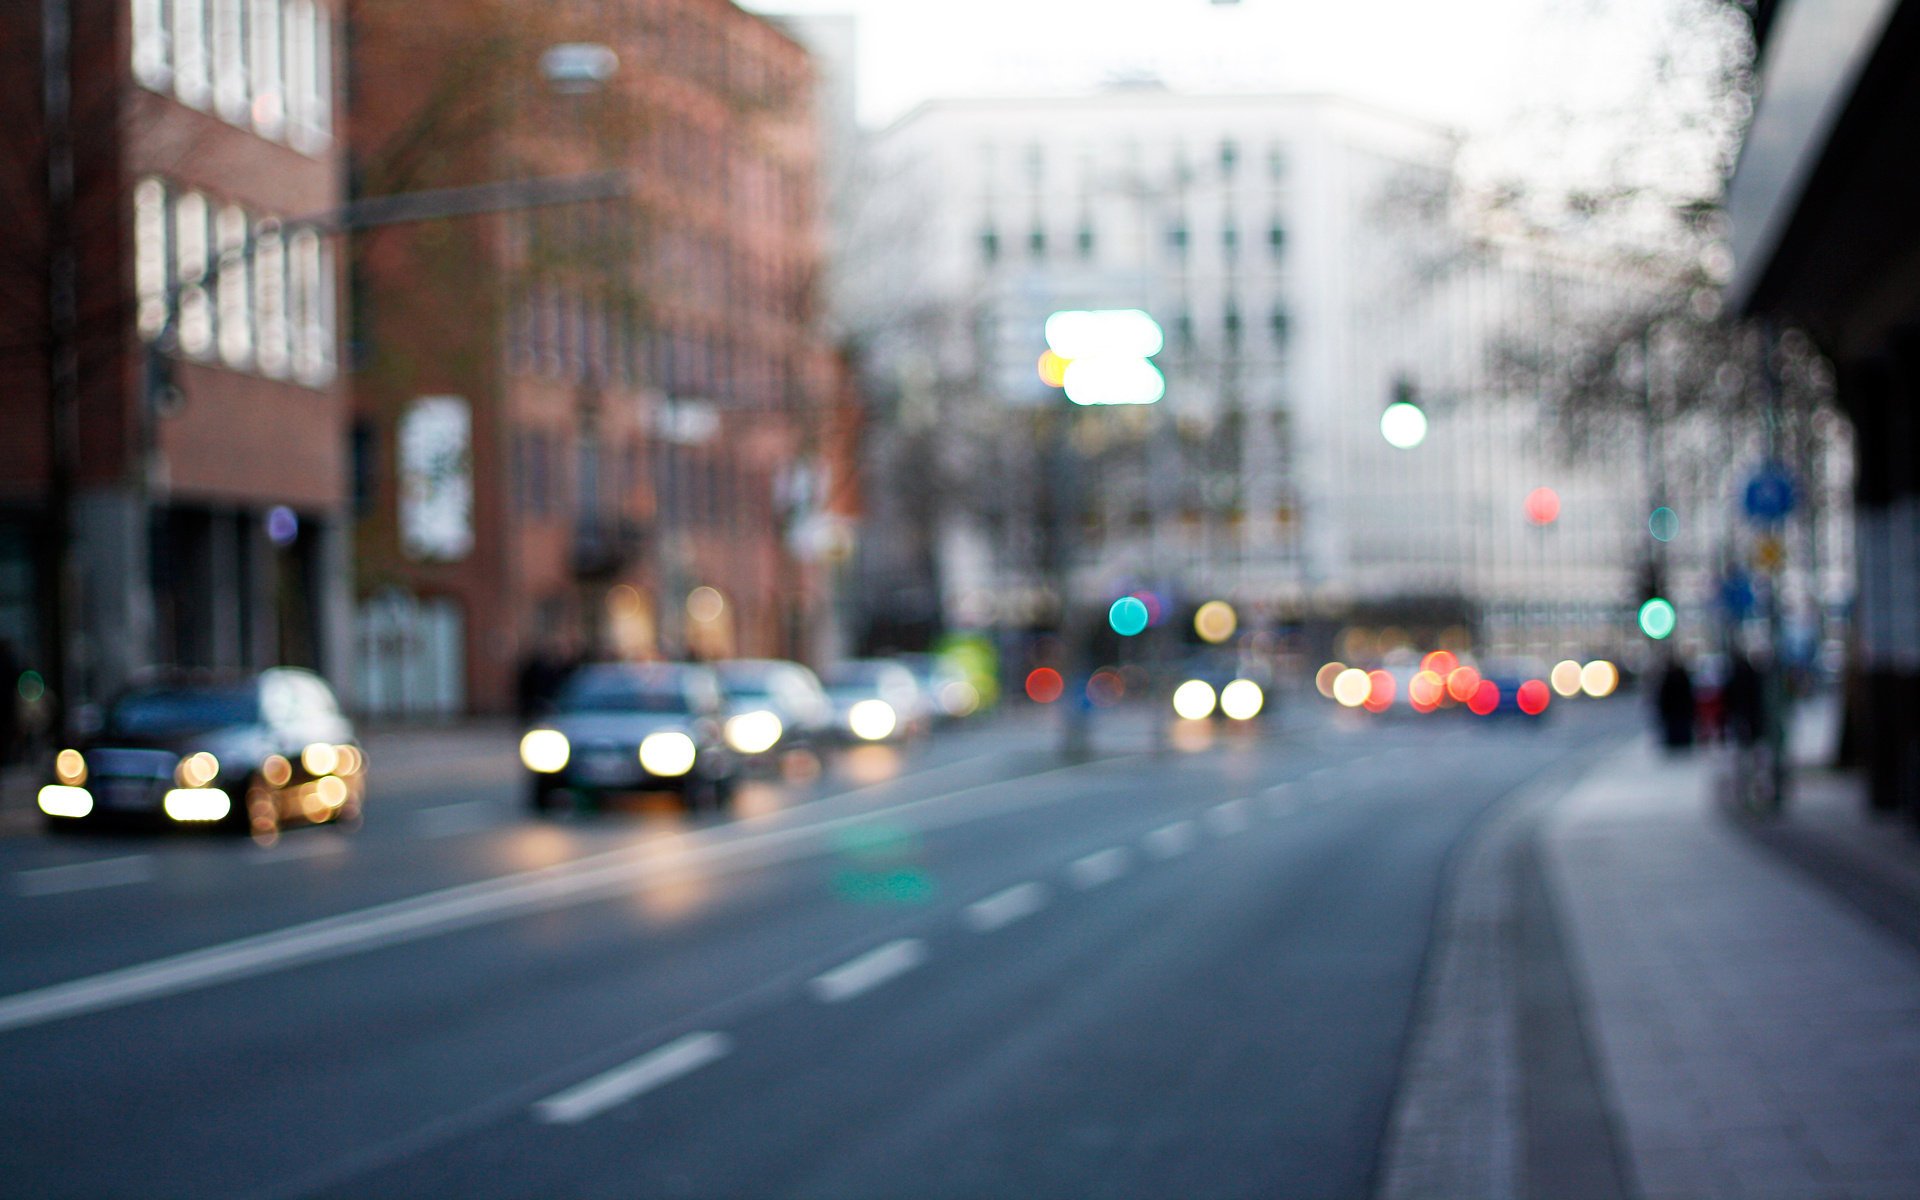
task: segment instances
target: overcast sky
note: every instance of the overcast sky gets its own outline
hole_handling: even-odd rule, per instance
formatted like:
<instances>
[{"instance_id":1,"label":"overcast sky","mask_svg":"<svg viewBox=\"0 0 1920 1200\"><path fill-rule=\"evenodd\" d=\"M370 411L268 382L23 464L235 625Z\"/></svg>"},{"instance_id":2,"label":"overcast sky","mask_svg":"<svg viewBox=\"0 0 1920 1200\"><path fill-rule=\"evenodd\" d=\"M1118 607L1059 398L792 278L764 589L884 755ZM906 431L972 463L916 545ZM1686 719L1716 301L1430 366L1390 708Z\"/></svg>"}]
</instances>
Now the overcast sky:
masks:
<instances>
[{"instance_id":1,"label":"overcast sky","mask_svg":"<svg viewBox=\"0 0 1920 1200\"><path fill-rule=\"evenodd\" d=\"M860 111L865 124L884 124L931 96L1045 93L1084 90L1119 72L1151 71L1182 91L1327 91L1373 101L1444 123L1493 143L1507 138L1505 159L1541 153L1538 112L1547 107L1616 115L1648 90L1652 62L1664 39L1673 41L1667 18L1684 0L1242 0L1232 5L1203 0L740 0L755 12L847 13L859 19ZM1530 123L1535 132L1514 151L1514 130Z\"/></svg>"}]
</instances>

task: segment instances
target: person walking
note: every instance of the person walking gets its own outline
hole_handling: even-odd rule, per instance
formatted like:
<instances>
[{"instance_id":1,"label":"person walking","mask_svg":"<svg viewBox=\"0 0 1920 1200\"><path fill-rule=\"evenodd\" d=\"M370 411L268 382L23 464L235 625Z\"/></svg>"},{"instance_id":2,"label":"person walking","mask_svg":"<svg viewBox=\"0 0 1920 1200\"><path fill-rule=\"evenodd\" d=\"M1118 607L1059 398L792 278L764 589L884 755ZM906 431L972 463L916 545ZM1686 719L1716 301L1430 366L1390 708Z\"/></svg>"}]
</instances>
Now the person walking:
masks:
<instances>
[{"instance_id":1,"label":"person walking","mask_svg":"<svg viewBox=\"0 0 1920 1200\"><path fill-rule=\"evenodd\" d=\"M1657 693L1657 709L1662 729L1664 743L1670 750L1689 749L1694 739L1695 695L1691 675L1678 655L1668 653Z\"/></svg>"}]
</instances>

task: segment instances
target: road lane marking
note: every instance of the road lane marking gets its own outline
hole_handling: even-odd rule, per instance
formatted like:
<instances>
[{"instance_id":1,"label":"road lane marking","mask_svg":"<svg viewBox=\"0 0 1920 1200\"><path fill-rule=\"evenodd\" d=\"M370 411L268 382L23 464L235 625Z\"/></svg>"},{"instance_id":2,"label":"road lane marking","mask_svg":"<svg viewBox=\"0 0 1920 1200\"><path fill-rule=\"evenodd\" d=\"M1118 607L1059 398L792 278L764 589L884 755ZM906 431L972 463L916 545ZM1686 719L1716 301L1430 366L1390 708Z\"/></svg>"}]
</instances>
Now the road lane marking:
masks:
<instances>
[{"instance_id":1,"label":"road lane marking","mask_svg":"<svg viewBox=\"0 0 1920 1200\"><path fill-rule=\"evenodd\" d=\"M135 855L19 871L15 878L15 889L21 896L44 896L149 882L156 876L153 856L146 854Z\"/></svg>"},{"instance_id":2,"label":"road lane marking","mask_svg":"<svg viewBox=\"0 0 1920 1200\"><path fill-rule=\"evenodd\" d=\"M1142 841L1147 850L1157 858L1168 859L1184 853L1191 849L1195 841L1195 826L1191 820L1182 820L1159 828L1145 835Z\"/></svg>"},{"instance_id":3,"label":"road lane marking","mask_svg":"<svg viewBox=\"0 0 1920 1200\"><path fill-rule=\"evenodd\" d=\"M419 836L428 839L436 839L470 832L488 825L500 810L499 805L491 800L474 800L429 808L413 814L413 823Z\"/></svg>"},{"instance_id":4,"label":"road lane marking","mask_svg":"<svg viewBox=\"0 0 1920 1200\"><path fill-rule=\"evenodd\" d=\"M289 844L284 835L271 846L258 846L247 852L245 859L250 865L259 866L345 854L349 848L348 842L339 837L320 836L319 831L311 831L308 835Z\"/></svg>"},{"instance_id":5,"label":"road lane marking","mask_svg":"<svg viewBox=\"0 0 1920 1200\"><path fill-rule=\"evenodd\" d=\"M849 1000L917 967L927 959L927 952L923 942L916 938L901 938L883 945L810 980L809 988L816 999L824 1003L835 1003Z\"/></svg>"},{"instance_id":6,"label":"road lane marking","mask_svg":"<svg viewBox=\"0 0 1920 1200\"><path fill-rule=\"evenodd\" d=\"M1245 831L1249 824L1246 812L1246 803L1244 799L1234 799L1216 805L1207 811L1205 819L1210 829L1218 836L1226 836Z\"/></svg>"},{"instance_id":7,"label":"road lane marking","mask_svg":"<svg viewBox=\"0 0 1920 1200\"><path fill-rule=\"evenodd\" d=\"M1300 788L1295 784L1290 782L1276 785L1267 789L1265 793L1269 810L1275 815L1284 815L1290 813L1298 806Z\"/></svg>"},{"instance_id":8,"label":"road lane marking","mask_svg":"<svg viewBox=\"0 0 1920 1200\"><path fill-rule=\"evenodd\" d=\"M972 930L979 933L992 932L1031 915L1045 907L1049 899L1047 889L1039 883L1030 881L1014 885L970 905L962 912L962 920Z\"/></svg>"},{"instance_id":9,"label":"road lane marking","mask_svg":"<svg viewBox=\"0 0 1920 1200\"><path fill-rule=\"evenodd\" d=\"M340 958L534 913L612 898L651 878L697 866L740 870L806 858L831 850L830 833L930 809L918 822L922 831L965 824L1068 799L1077 793L1038 791L1022 797L1008 794L1008 782L1032 783L1096 769L1120 768L1145 756L1125 756L1049 769L874 808L865 799L880 784L812 802L805 810L808 817L841 808L852 810L781 828L761 829L741 824L715 826L680 837L684 853L663 855L657 842L629 846L355 910L150 961L0 997L0 1032L174 995L307 964ZM957 807L954 801L983 794L995 801L975 807Z\"/></svg>"},{"instance_id":10,"label":"road lane marking","mask_svg":"<svg viewBox=\"0 0 1920 1200\"><path fill-rule=\"evenodd\" d=\"M1122 847L1112 847L1085 855L1069 864L1068 873L1076 887L1085 890L1100 886L1124 875L1130 865L1131 856L1128 850Z\"/></svg>"},{"instance_id":11,"label":"road lane marking","mask_svg":"<svg viewBox=\"0 0 1920 1200\"><path fill-rule=\"evenodd\" d=\"M686 1035L625 1064L533 1104L533 1118L546 1124L572 1124L582 1122L678 1079L729 1054L734 1044L725 1033L705 1031Z\"/></svg>"}]
</instances>

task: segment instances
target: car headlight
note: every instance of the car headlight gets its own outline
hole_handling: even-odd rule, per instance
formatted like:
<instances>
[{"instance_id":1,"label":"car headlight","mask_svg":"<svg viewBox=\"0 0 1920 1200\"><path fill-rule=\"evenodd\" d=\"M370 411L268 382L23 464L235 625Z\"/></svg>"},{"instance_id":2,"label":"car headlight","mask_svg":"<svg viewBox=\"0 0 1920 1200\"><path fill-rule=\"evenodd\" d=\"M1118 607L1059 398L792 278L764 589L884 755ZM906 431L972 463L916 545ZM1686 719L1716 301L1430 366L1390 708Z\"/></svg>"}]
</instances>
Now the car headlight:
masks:
<instances>
[{"instance_id":1,"label":"car headlight","mask_svg":"<svg viewBox=\"0 0 1920 1200\"><path fill-rule=\"evenodd\" d=\"M876 699L864 699L851 706L848 716L848 726L855 735L863 740L874 741L884 739L893 733L899 723L895 709L887 701Z\"/></svg>"},{"instance_id":2,"label":"car headlight","mask_svg":"<svg viewBox=\"0 0 1920 1200\"><path fill-rule=\"evenodd\" d=\"M94 803L90 793L82 787L67 785L47 785L40 789L37 798L39 808L49 816L76 819L85 817L93 811Z\"/></svg>"},{"instance_id":3,"label":"car headlight","mask_svg":"<svg viewBox=\"0 0 1920 1200\"><path fill-rule=\"evenodd\" d=\"M1190 679L1179 686L1173 694L1172 703L1177 716L1187 720L1201 720L1211 715L1215 708L1217 700L1215 691L1211 685L1200 679Z\"/></svg>"},{"instance_id":4,"label":"car headlight","mask_svg":"<svg viewBox=\"0 0 1920 1200\"><path fill-rule=\"evenodd\" d=\"M181 788L192 790L204 788L218 777L220 766L218 759L209 752L203 751L184 756L176 767L175 778Z\"/></svg>"},{"instance_id":5,"label":"car headlight","mask_svg":"<svg viewBox=\"0 0 1920 1200\"><path fill-rule=\"evenodd\" d=\"M77 787L85 783L88 775L88 769L83 756L77 749L68 748L60 750L55 760L55 774L60 783L68 786Z\"/></svg>"},{"instance_id":6,"label":"car headlight","mask_svg":"<svg viewBox=\"0 0 1920 1200\"><path fill-rule=\"evenodd\" d=\"M570 745L565 735L554 729L535 729L524 735L520 744L520 758L528 769L536 773L553 774L563 770L570 758Z\"/></svg>"},{"instance_id":7,"label":"car headlight","mask_svg":"<svg viewBox=\"0 0 1920 1200\"><path fill-rule=\"evenodd\" d=\"M310 776L317 777L332 774L339 764L340 756L338 748L331 743L316 742L306 746L302 751L300 758L302 766Z\"/></svg>"},{"instance_id":8,"label":"car headlight","mask_svg":"<svg viewBox=\"0 0 1920 1200\"><path fill-rule=\"evenodd\" d=\"M1222 689L1219 698L1220 708L1224 715L1233 720L1240 721L1249 720L1260 712L1264 704L1264 693L1256 682L1245 678L1233 680Z\"/></svg>"},{"instance_id":9,"label":"car headlight","mask_svg":"<svg viewBox=\"0 0 1920 1200\"><path fill-rule=\"evenodd\" d=\"M697 755L697 749L692 737L677 731L664 731L647 735L640 744L638 754L641 765L648 773L657 777L669 778L685 775L692 769Z\"/></svg>"},{"instance_id":10,"label":"car headlight","mask_svg":"<svg viewBox=\"0 0 1920 1200\"><path fill-rule=\"evenodd\" d=\"M211 822L224 819L232 811L231 799L225 791L216 788L190 787L169 790L164 797L163 808L168 817L177 822Z\"/></svg>"},{"instance_id":11,"label":"car headlight","mask_svg":"<svg viewBox=\"0 0 1920 1200\"><path fill-rule=\"evenodd\" d=\"M724 729L725 740L735 750L745 754L758 754L770 749L780 740L785 730L777 714L764 710L755 710L736 715L727 720Z\"/></svg>"}]
</instances>

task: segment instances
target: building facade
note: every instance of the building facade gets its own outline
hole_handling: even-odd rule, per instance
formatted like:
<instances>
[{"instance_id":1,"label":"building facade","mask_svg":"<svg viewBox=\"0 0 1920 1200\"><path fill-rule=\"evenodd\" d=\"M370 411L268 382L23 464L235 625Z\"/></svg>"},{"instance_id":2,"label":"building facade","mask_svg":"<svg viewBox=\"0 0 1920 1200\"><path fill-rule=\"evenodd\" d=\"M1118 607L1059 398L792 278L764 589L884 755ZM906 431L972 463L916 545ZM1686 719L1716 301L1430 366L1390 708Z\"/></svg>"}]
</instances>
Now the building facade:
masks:
<instances>
[{"instance_id":1,"label":"building facade","mask_svg":"<svg viewBox=\"0 0 1920 1200\"><path fill-rule=\"evenodd\" d=\"M404 192L505 179L616 178L619 195L371 231L358 243L357 424L361 705L379 711L503 710L514 702L516 673L537 657L805 654L830 602L813 542L834 484L826 404L836 391L836 363L818 331L814 295L821 253L809 58L777 27L719 0L630 0L599 6L592 19L474 0L408 6L367 5L356 15L354 156L369 190ZM556 57L586 54L593 79L555 74ZM465 109L474 87L486 88L491 103Z\"/></svg>"},{"instance_id":2,"label":"building facade","mask_svg":"<svg viewBox=\"0 0 1920 1200\"><path fill-rule=\"evenodd\" d=\"M343 679L347 660L346 394L338 369L339 262L329 222L342 203L345 163L337 136L339 12L330 0L77 0L56 8L71 38L42 39L42 5L11 5L1 19L0 103L29 122L0 158L0 194L12 231L0 303L12 339L0 363L0 637L70 700L98 701L153 667L240 669L295 662ZM71 263L72 305L55 283Z\"/></svg>"}]
</instances>

